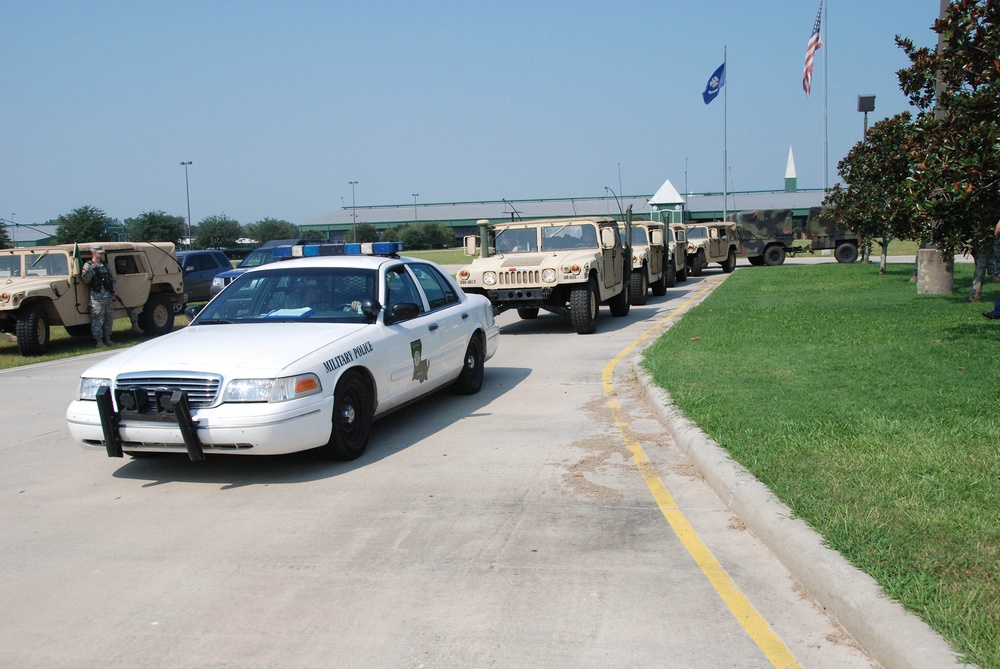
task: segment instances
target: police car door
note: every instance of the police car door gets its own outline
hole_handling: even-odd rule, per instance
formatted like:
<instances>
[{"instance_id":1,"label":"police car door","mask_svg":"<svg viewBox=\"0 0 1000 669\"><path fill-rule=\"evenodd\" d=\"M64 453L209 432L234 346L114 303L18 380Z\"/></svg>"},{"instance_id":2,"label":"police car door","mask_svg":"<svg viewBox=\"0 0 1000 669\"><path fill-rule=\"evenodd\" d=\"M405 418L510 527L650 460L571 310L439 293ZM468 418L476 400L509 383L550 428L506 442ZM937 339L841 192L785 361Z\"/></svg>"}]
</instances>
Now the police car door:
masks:
<instances>
[{"instance_id":1,"label":"police car door","mask_svg":"<svg viewBox=\"0 0 1000 669\"><path fill-rule=\"evenodd\" d=\"M431 369L430 360L434 355L436 338L432 319L428 317L427 309L413 278L402 263L386 269L383 300L386 312L382 318L389 317L399 304L410 303L418 305L419 313L416 317L388 324L387 329L388 354L390 359L389 374L390 397L387 408L406 402L430 391L434 384L432 374L438 371Z\"/></svg>"},{"instance_id":2,"label":"police car door","mask_svg":"<svg viewBox=\"0 0 1000 669\"><path fill-rule=\"evenodd\" d=\"M429 308L428 316L433 321L429 327L434 328L434 350L428 360L431 377L436 381L445 380L441 377L455 377L464 362L464 355L468 344L470 324L470 313L461 305L461 299L452 283L432 265L424 263L410 263L408 267L414 276Z\"/></svg>"}]
</instances>

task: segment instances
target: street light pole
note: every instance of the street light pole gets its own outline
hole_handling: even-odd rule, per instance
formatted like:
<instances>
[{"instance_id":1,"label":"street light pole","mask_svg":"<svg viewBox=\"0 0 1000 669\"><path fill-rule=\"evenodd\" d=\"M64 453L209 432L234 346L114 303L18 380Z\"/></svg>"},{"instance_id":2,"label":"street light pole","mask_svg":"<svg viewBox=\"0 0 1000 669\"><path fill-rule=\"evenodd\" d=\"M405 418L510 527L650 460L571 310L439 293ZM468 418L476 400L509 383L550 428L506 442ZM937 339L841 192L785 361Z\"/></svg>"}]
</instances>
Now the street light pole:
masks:
<instances>
[{"instance_id":1,"label":"street light pole","mask_svg":"<svg viewBox=\"0 0 1000 669\"><path fill-rule=\"evenodd\" d=\"M359 181L353 180L355 181L349 181L349 183L352 187L352 225L353 239L354 243L357 243L356 232L356 208L355 191L355 187Z\"/></svg>"},{"instance_id":2,"label":"street light pole","mask_svg":"<svg viewBox=\"0 0 1000 669\"><path fill-rule=\"evenodd\" d=\"M193 164L192 161L180 162L180 164L185 168L185 178L187 202L187 223L186 234L189 249L191 246L191 224L190 201L189 181L188 172L188 167Z\"/></svg>"},{"instance_id":3,"label":"street light pole","mask_svg":"<svg viewBox=\"0 0 1000 669\"><path fill-rule=\"evenodd\" d=\"M412 195L414 199L414 222L416 223L418 222L417 209L417 198L420 194L414 193Z\"/></svg>"}]
</instances>

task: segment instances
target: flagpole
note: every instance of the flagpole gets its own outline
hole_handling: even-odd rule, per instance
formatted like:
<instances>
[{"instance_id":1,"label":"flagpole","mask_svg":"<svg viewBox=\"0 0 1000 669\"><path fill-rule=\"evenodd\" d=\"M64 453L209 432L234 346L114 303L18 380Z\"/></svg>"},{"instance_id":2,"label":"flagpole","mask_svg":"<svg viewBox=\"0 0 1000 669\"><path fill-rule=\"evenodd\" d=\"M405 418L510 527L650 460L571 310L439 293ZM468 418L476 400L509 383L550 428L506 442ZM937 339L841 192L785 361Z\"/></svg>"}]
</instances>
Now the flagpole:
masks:
<instances>
[{"instance_id":1,"label":"flagpole","mask_svg":"<svg viewBox=\"0 0 1000 669\"><path fill-rule=\"evenodd\" d=\"M824 22L823 29L824 33L823 44L825 48L824 59L824 193L829 192L829 169L828 146L828 76L827 69L829 56L828 35L828 28L829 24L828 15L829 0L824 3Z\"/></svg>"},{"instance_id":2,"label":"flagpole","mask_svg":"<svg viewBox=\"0 0 1000 669\"><path fill-rule=\"evenodd\" d=\"M727 178L728 159L727 150L727 110L728 86L724 86L724 155L723 180L724 189L723 214L723 220L726 220L728 212L727 206L728 204ZM724 45L724 53L723 72L725 73L727 69L727 45Z\"/></svg>"}]
</instances>

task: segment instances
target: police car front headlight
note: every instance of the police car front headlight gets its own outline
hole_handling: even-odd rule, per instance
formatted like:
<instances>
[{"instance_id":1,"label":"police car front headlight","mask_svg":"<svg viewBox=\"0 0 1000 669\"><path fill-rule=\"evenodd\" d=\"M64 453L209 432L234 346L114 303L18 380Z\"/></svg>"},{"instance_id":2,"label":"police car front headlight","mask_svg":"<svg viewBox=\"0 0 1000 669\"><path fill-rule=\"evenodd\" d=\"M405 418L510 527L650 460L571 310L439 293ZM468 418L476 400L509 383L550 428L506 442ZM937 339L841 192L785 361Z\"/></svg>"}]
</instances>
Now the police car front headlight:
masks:
<instances>
[{"instance_id":1,"label":"police car front headlight","mask_svg":"<svg viewBox=\"0 0 1000 669\"><path fill-rule=\"evenodd\" d=\"M318 377L313 373L275 379L235 379L228 384L223 396L223 402L281 402L306 397L321 392L322 388Z\"/></svg>"},{"instance_id":2,"label":"police car front headlight","mask_svg":"<svg viewBox=\"0 0 1000 669\"><path fill-rule=\"evenodd\" d=\"M542 271L542 278L543 282L550 283L554 283L556 280L556 273L554 269L549 268Z\"/></svg>"},{"instance_id":3,"label":"police car front headlight","mask_svg":"<svg viewBox=\"0 0 1000 669\"><path fill-rule=\"evenodd\" d=\"M497 281L497 274L492 271L488 271L483 274L483 283L486 285L496 285Z\"/></svg>"},{"instance_id":4,"label":"police car front headlight","mask_svg":"<svg viewBox=\"0 0 1000 669\"><path fill-rule=\"evenodd\" d=\"M96 395L100 387L105 386L112 387L112 380L108 378L94 378L82 377L79 384L78 397L79 400L96 400Z\"/></svg>"}]
</instances>

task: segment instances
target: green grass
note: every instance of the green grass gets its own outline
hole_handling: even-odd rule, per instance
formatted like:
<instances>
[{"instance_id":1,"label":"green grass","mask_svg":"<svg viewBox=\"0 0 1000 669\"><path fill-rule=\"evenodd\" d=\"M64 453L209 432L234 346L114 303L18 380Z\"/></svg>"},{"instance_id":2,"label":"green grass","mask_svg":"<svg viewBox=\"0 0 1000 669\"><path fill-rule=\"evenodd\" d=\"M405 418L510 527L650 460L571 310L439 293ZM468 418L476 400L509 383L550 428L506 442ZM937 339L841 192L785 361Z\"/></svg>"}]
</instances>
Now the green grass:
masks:
<instances>
[{"instance_id":1,"label":"green grass","mask_svg":"<svg viewBox=\"0 0 1000 669\"><path fill-rule=\"evenodd\" d=\"M1000 365L1000 325L979 315L998 296L1000 285L986 283L982 305L963 302L973 267L955 265L956 294L941 296L916 295L911 265L891 265L886 276L878 276L878 265L851 264L740 270L670 329L647 352L645 365L682 411L778 495L800 517L820 532L829 545L876 579L887 593L933 626L961 652L981 667L1000 668L1000 472Z\"/></svg>"},{"instance_id":2,"label":"green grass","mask_svg":"<svg viewBox=\"0 0 1000 669\"><path fill-rule=\"evenodd\" d=\"M71 337L62 326L51 326L49 351L44 355L25 357L18 352L16 341L10 341L6 338L0 338L0 369L4 369L54 360L63 359L107 349L96 349L94 340L90 336L80 337ZM115 321L111 349L123 349L149 338L144 335L130 333L130 321L126 317ZM182 315L177 315L175 319L174 329L185 326L188 320Z\"/></svg>"},{"instance_id":3,"label":"green grass","mask_svg":"<svg viewBox=\"0 0 1000 669\"><path fill-rule=\"evenodd\" d=\"M404 250L401 255L429 260L442 265L465 265L470 263L473 258L465 255L461 247L448 249L414 251Z\"/></svg>"}]
</instances>

